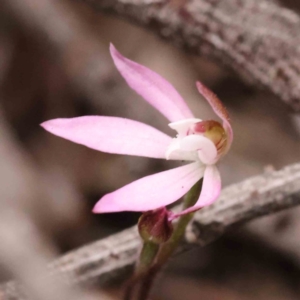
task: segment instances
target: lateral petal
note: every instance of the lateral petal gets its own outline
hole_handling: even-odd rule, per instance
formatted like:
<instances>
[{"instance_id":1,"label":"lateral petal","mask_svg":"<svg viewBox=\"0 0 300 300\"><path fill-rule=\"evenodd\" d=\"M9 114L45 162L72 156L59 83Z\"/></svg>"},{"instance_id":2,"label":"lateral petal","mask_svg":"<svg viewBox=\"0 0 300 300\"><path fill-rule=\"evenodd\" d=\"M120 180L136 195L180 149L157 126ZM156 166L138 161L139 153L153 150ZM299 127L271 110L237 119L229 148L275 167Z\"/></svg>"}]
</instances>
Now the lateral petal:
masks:
<instances>
[{"instance_id":1,"label":"lateral petal","mask_svg":"<svg viewBox=\"0 0 300 300\"><path fill-rule=\"evenodd\" d=\"M197 162L183 166L152 175L142 178L115 191L102 197L95 206L93 210L94 213L104 213L126 211L144 211L153 210L171 204L180 198L189 191L189 190L203 175L204 171L204 167Z\"/></svg>"},{"instance_id":2,"label":"lateral petal","mask_svg":"<svg viewBox=\"0 0 300 300\"><path fill-rule=\"evenodd\" d=\"M104 152L118 154L132 155L156 158L165 158L165 154L168 147L172 141L172 138L152 127L143 123L124 118L100 116L84 116L75 118L63 119L54 119L41 124L42 127L53 134L61 137L76 143L81 144L93 149Z\"/></svg>"}]
</instances>

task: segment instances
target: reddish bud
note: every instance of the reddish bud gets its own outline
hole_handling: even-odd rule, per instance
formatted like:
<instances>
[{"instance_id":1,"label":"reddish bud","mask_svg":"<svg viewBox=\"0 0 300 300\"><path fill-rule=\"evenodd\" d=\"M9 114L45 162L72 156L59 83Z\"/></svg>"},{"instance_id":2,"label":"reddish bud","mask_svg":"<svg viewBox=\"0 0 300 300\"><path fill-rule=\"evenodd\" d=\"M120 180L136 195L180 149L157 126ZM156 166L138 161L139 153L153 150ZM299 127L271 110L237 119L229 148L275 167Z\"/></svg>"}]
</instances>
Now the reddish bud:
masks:
<instances>
[{"instance_id":1,"label":"reddish bud","mask_svg":"<svg viewBox=\"0 0 300 300\"><path fill-rule=\"evenodd\" d=\"M145 242L152 242L156 244L160 244L166 242L171 236L173 229L171 221L168 220L168 210L164 207L153 211L150 211L143 213L139 220L138 225L139 233L142 238Z\"/></svg>"}]
</instances>

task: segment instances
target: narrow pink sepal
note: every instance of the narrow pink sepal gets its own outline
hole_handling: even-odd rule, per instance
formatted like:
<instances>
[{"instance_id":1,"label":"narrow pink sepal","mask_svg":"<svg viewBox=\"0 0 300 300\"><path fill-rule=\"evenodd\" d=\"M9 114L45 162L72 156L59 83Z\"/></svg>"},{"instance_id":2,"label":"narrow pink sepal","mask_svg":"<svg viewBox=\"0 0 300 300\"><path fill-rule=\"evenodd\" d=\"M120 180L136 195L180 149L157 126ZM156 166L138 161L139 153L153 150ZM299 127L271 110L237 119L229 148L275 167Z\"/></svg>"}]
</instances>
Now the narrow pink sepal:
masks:
<instances>
[{"instance_id":1,"label":"narrow pink sepal","mask_svg":"<svg viewBox=\"0 0 300 300\"><path fill-rule=\"evenodd\" d=\"M226 108L218 97L202 83L198 81L196 84L197 88L199 92L208 102L216 114L221 118L223 122L223 126L227 133L228 137L228 142L226 152L228 151L232 143L233 139L233 133L228 112Z\"/></svg>"},{"instance_id":2,"label":"narrow pink sepal","mask_svg":"<svg viewBox=\"0 0 300 300\"><path fill-rule=\"evenodd\" d=\"M126 211L144 211L153 210L171 204L180 198L189 191L190 188L203 176L204 168L197 162L169 170L145 177L123 187L103 197L98 201L93 210L94 213L104 213Z\"/></svg>"},{"instance_id":3,"label":"narrow pink sepal","mask_svg":"<svg viewBox=\"0 0 300 300\"><path fill-rule=\"evenodd\" d=\"M160 112L169 120L173 122L188 118L193 118L193 115L185 102L176 90L169 82L153 71L141 65L122 56L116 49L112 43L110 49L111 55L117 68L128 84L135 91Z\"/></svg>"},{"instance_id":4,"label":"narrow pink sepal","mask_svg":"<svg viewBox=\"0 0 300 300\"><path fill-rule=\"evenodd\" d=\"M172 138L150 126L139 122L123 118L100 116L85 116L76 118L62 119L56 119L45 122L41 124L42 127L53 134L61 137L76 143L81 144L96 150L110 153L141 156L155 158L165 158L165 152L172 140Z\"/></svg>"},{"instance_id":5,"label":"narrow pink sepal","mask_svg":"<svg viewBox=\"0 0 300 300\"><path fill-rule=\"evenodd\" d=\"M220 194L221 190L221 179L220 174L216 166L214 165L209 165L211 166L207 166L204 172L202 190L199 198L195 205L177 214L172 215L170 219L174 219L178 217L189 213L194 212L202 208L203 207L210 205L214 202L216 201Z\"/></svg>"}]
</instances>

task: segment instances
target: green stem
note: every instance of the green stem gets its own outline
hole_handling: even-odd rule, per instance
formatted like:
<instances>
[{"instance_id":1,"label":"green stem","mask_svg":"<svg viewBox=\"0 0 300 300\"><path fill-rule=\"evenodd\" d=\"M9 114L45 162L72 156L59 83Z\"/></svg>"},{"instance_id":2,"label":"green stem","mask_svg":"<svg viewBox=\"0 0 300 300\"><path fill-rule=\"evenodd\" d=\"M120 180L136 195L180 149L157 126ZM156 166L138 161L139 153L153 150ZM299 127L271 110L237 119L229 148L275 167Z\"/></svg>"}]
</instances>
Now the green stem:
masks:
<instances>
[{"instance_id":1,"label":"green stem","mask_svg":"<svg viewBox=\"0 0 300 300\"><path fill-rule=\"evenodd\" d=\"M157 272L155 268L153 267L149 269L147 273L142 279L142 280L137 300L145 300L148 298L149 294L150 291Z\"/></svg>"},{"instance_id":2,"label":"green stem","mask_svg":"<svg viewBox=\"0 0 300 300\"><path fill-rule=\"evenodd\" d=\"M128 281L125 289L124 300L131 300L132 298L133 290L137 282L143 278L146 274L148 270L150 270L154 260L157 254L159 249L159 245L151 242L144 242L143 247L141 251L140 257L134 273L131 279Z\"/></svg>"},{"instance_id":3,"label":"green stem","mask_svg":"<svg viewBox=\"0 0 300 300\"><path fill-rule=\"evenodd\" d=\"M158 252L159 248L159 245L151 242L144 242L143 247L141 252L140 257L139 263L136 268L136 274L142 274L146 272L151 267L155 257Z\"/></svg>"},{"instance_id":4,"label":"green stem","mask_svg":"<svg viewBox=\"0 0 300 300\"><path fill-rule=\"evenodd\" d=\"M148 296L153 282L156 275L161 268L168 259L173 253L182 239L184 235L186 227L193 217L194 213L190 213L180 217L175 227L172 235L170 239L166 243L162 244L158 253L156 257L155 262L144 278L141 287L141 289L138 300L146 300ZM201 180L195 184L187 194L184 199L183 208L185 209L190 207L194 205L197 201L199 197L201 191L202 185L203 180Z\"/></svg>"},{"instance_id":5,"label":"green stem","mask_svg":"<svg viewBox=\"0 0 300 300\"><path fill-rule=\"evenodd\" d=\"M162 246L157 256L156 260L155 265L162 266L175 250L182 239L185 233L186 227L193 217L195 213L190 213L180 217L174 229L174 231L170 239L164 244ZM184 198L183 209L189 208L194 205L197 201L199 197L201 191L202 185L202 180L201 180L195 184Z\"/></svg>"}]
</instances>

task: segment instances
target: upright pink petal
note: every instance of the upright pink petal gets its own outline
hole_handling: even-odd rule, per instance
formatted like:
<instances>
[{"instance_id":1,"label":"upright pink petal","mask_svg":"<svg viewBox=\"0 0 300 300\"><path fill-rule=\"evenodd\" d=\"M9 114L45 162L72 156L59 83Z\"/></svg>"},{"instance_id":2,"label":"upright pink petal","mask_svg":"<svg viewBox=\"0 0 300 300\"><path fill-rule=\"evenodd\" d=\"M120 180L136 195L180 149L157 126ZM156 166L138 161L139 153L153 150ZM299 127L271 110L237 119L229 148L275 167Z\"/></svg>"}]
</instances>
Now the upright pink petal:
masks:
<instances>
[{"instance_id":1,"label":"upright pink petal","mask_svg":"<svg viewBox=\"0 0 300 300\"><path fill-rule=\"evenodd\" d=\"M201 193L199 198L197 202L194 206L187 209L177 214L172 215L170 219L174 219L178 217L198 210L203 207L207 206L213 203L219 197L221 189L221 179L220 174L216 166L214 165L209 165L211 166L207 166L204 173L203 182Z\"/></svg>"},{"instance_id":2,"label":"upright pink petal","mask_svg":"<svg viewBox=\"0 0 300 300\"><path fill-rule=\"evenodd\" d=\"M92 211L96 213L104 213L126 211L145 211L152 210L171 204L180 198L189 191L190 188L203 176L204 168L197 162L190 164L166 171L145 177L123 187L111 193L104 196L96 205Z\"/></svg>"},{"instance_id":3,"label":"upright pink petal","mask_svg":"<svg viewBox=\"0 0 300 300\"><path fill-rule=\"evenodd\" d=\"M206 99L216 114L221 118L223 122L223 126L227 133L229 139L228 142L227 146L227 150L229 149L232 143L233 137L233 133L228 112L226 108L217 96L210 90L200 82L198 82L200 81L196 82L196 85L200 94Z\"/></svg>"},{"instance_id":4,"label":"upright pink petal","mask_svg":"<svg viewBox=\"0 0 300 300\"><path fill-rule=\"evenodd\" d=\"M81 144L93 149L109 153L142 156L156 158L165 158L165 154L168 147L172 140L172 138L150 126L139 122L127 119L115 117L95 116L86 116L67 119L56 119L44 122L40 125L48 131L56 135L76 143Z\"/></svg>"},{"instance_id":5,"label":"upright pink petal","mask_svg":"<svg viewBox=\"0 0 300 300\"><path fill-rule=\"evenodd\" d=\"M129 86L145 99L148 102L159 111L169 120L173 122L188 118L193 118L193 115L185 102L171 84L159 75L151 70L143 66L124 57L115 48L111 43L110 51L115 64L121 74L127 82Z\"/></svg>"}]
</instances>

